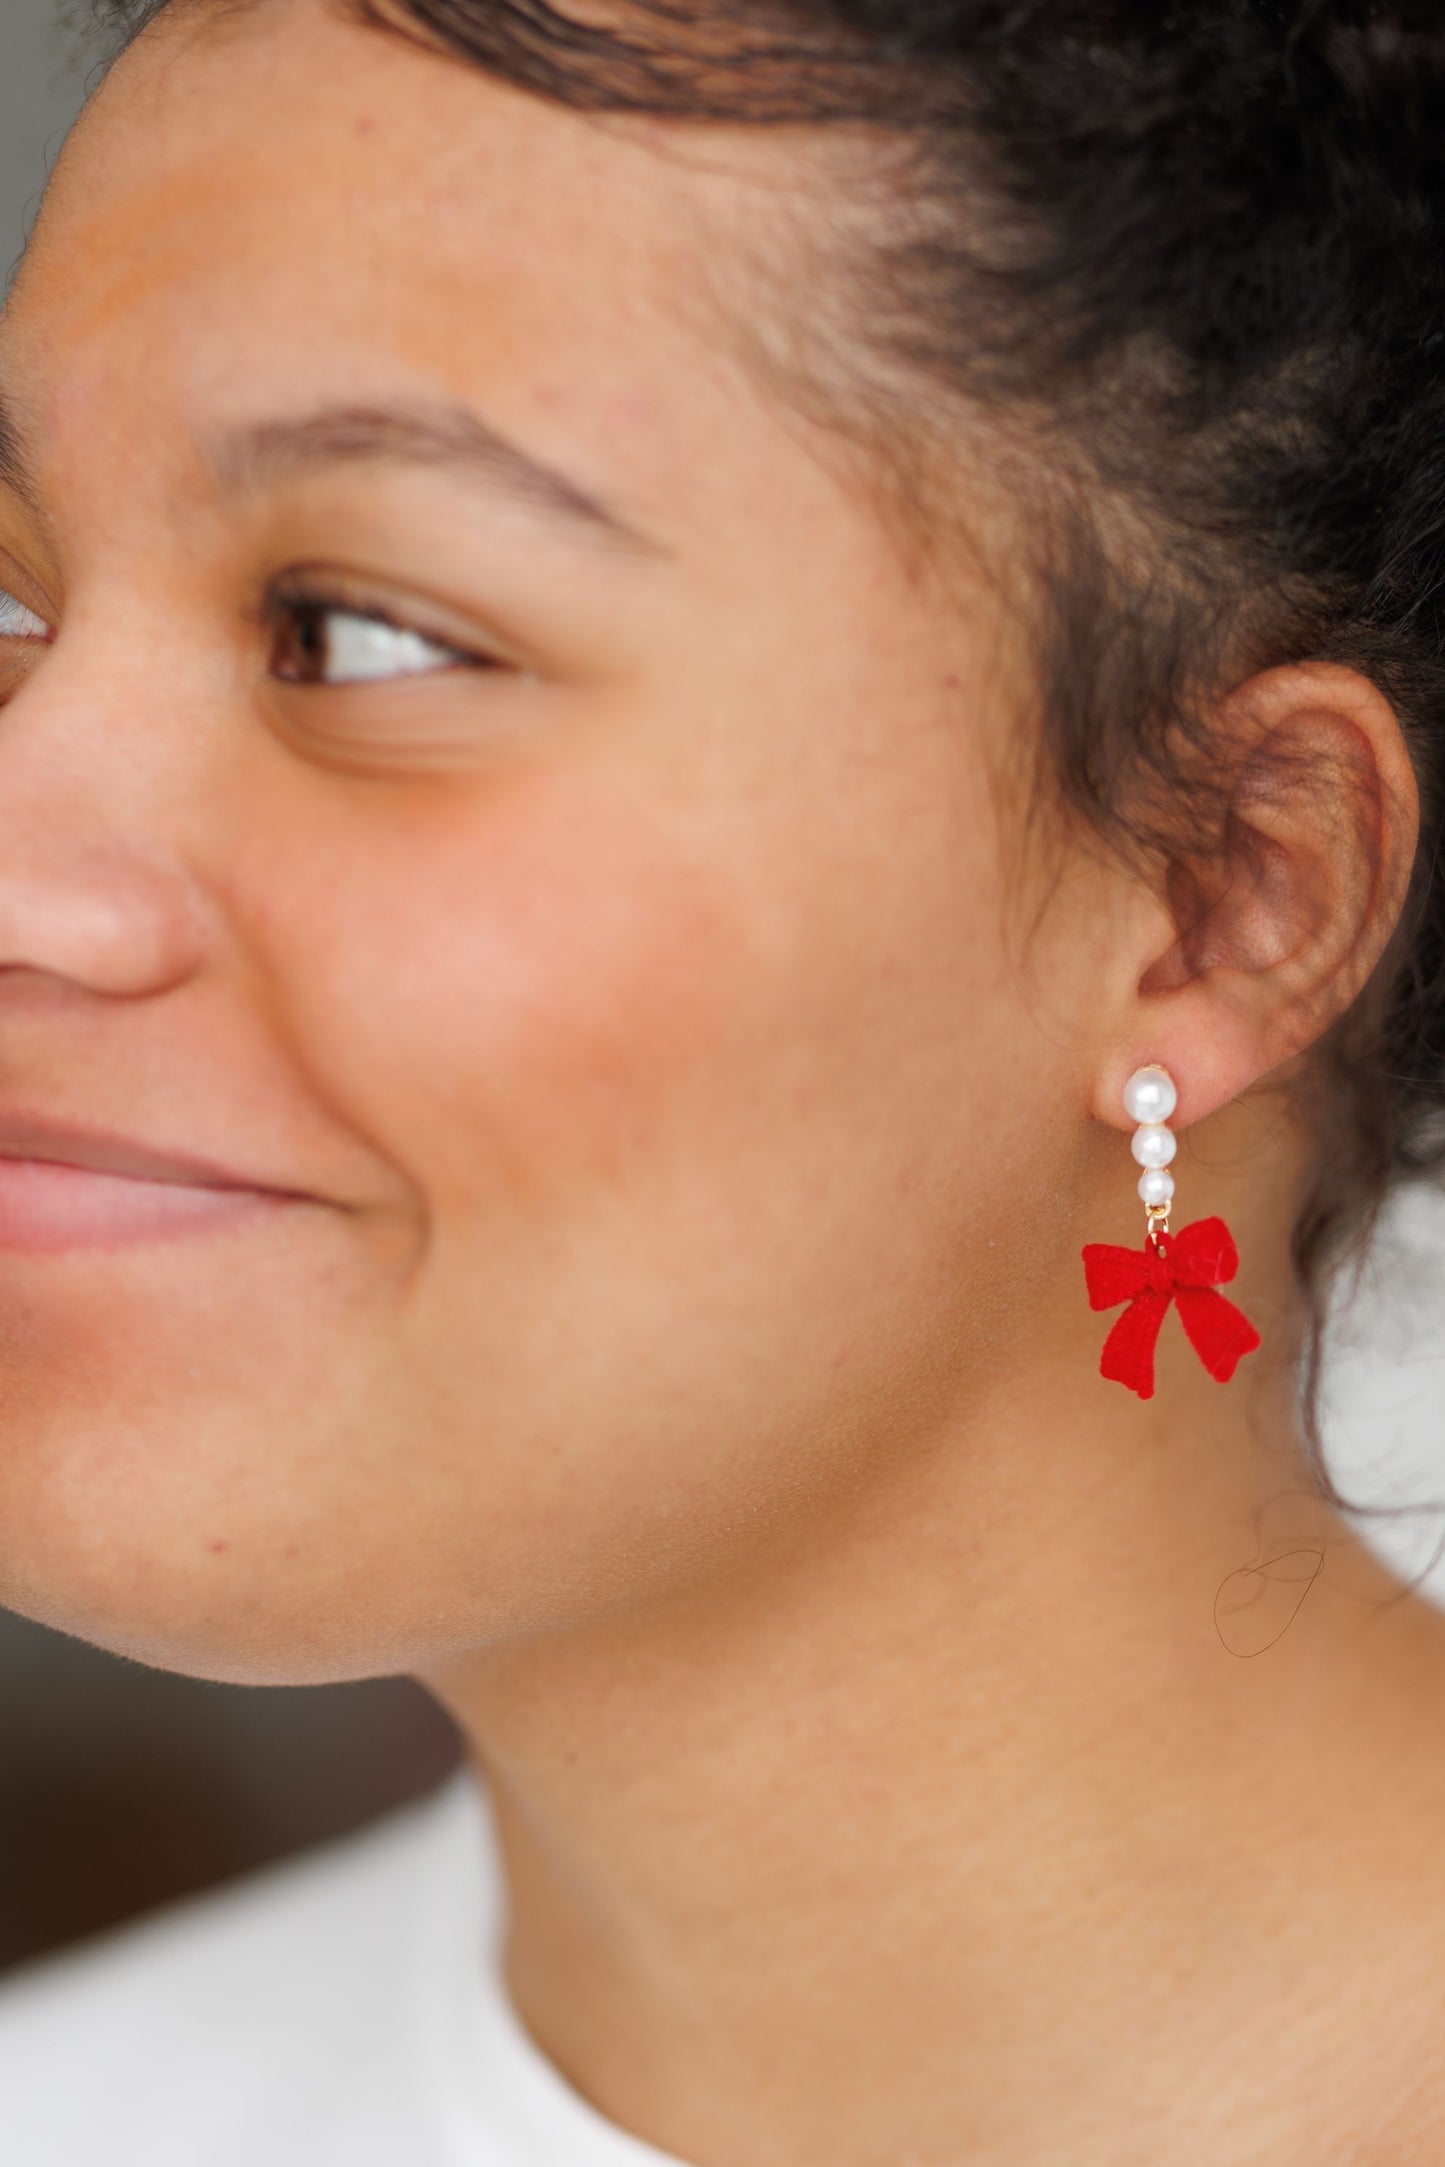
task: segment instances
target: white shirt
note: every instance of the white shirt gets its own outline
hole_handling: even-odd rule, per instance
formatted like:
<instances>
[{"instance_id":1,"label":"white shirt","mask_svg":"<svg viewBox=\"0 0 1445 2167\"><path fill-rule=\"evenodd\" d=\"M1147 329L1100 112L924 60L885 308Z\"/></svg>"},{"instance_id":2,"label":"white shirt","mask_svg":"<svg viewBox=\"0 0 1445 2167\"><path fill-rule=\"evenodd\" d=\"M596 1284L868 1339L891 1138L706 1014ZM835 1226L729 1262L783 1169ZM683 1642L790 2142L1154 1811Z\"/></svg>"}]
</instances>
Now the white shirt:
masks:
<instances>
[{"instance_id":1,"label":"white shirt","mask_svg":"<svg viewBox=\"0 0 1445 2167\"><path fill-rule=\"evenodd\" d=\"M569 2086L524 2033L501 1984L502 1885L484 1799L464 1772L427 1800L347 1838L23 1972L0 1989L0 2155L5 2167L679 2167L601 2118Z\"/></svg>"}]
</instances>

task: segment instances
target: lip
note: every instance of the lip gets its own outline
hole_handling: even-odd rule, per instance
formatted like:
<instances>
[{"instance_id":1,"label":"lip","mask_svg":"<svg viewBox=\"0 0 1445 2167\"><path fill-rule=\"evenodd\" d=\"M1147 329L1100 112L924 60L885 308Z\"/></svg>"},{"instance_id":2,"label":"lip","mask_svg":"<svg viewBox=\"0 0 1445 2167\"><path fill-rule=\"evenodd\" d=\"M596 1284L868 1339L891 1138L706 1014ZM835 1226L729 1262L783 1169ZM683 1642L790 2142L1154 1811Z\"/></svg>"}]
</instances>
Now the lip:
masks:
<instances>
[{"instance_id":1,"label":"lip","mask_svg":"<svg viewBox=\"0 0 1445 2167\"><path fill-rule=\"evenodd\" d=\"M52 1253L81 1248L108 1248L208 1231L256 1212L319 1199L198 1155L163 1148L115 1133L56 1122L25 1114L0 1115L0 1249Z\"/></svg>"}]
</instances>

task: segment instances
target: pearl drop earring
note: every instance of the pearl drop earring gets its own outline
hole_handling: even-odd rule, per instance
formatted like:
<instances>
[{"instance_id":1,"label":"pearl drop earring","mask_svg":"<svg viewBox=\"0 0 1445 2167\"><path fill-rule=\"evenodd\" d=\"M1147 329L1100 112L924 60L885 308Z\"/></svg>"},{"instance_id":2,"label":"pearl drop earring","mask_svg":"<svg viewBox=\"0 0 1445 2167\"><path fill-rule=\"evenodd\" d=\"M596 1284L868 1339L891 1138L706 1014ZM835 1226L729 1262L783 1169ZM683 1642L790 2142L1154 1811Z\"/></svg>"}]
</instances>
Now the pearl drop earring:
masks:
<instances>
[{"instance_id":1,"label":"pearl drop earring","mask_svg":"<svg viewBox=\"0 0 1445 2167\"><path fill-rule=\"evenodd\" d=\"M1165 1068L1153 1063L1134 1072L1124 1089L1122 1104L1136 1126L1132 1154L1142 1171L1137 1192L1147 1211L1147 1234L1142 1252L1110 1244L1089 1244L1083 1252L1091 1308L1100 1311L1129 1304L1108 1335L1100 1367L1104 1378L1124 1384L1144 1400L1153 1397L1155 1386L1154 1356L1160 1329L1171 1305L1177 1307L1185 1331L1209 1374L1221 1383L1231 1379L1240 1360L1262 1343L1254 1326L1218 1289L1236 1276L1239 1260L1233 1239L1221 1218L1198 1221L1171 1238L1170 1215L1177 1188L1172 1168L1179 1144L1168 1124L1178 1108L1180 1094Z\"/></svg>"},{"instance_id":2,"label":"pearl drop earring","mask_svg":"<svg viewBox=\"0 0 1445 2167\"><path fill-rule=\"evenodd\" d=\"M1122 1100L1129 1117L1139 1124L1132 1142L1133 1158L1144 1171L1138 1183L1138 1193L1148 1212L1150 1238L1168 1233L1169 1213L1177 1187L1170 1169L1177 1155L1177 1139L1167 1124L1178 1107L1178 1090L1167 1071L1156 1065L1137 1070L1125 1087Z\"/></svg>"}]
</instances>

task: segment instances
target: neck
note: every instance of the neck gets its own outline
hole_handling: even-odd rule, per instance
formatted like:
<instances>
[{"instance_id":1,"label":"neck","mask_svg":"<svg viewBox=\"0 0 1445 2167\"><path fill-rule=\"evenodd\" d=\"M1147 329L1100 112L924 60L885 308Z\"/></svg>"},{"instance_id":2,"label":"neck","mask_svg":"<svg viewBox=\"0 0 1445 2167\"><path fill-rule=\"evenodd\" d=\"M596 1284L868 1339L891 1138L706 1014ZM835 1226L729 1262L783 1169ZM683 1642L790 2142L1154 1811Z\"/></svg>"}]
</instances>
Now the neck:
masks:
<instances>
[{"instance_id":1,"label":"neck","mask_svg":"<svg viewBox=\"0 0 1445 2167\"><path fill-rule=\"evenodd\" d=\"M564 2072L607 2115L698 2167L897 2167L898 2162L1118 2160L1121 2132L1160 2122L1156 2154L1182 2164L1178 2101L1211 2051L1225 2058L1238 2112L1278 2009L1317 2009L1346 1933L1381 1941L1386 1914L1369 1863L1439 1826L1438 1761L1418 1745L1420 1696L1439 1675L1439 1629L1314 1496L1293 1429L1289 1375L1264 1356L1230 1389L1205 1379L1172 1322L1148 1406L1091 1377L1107 1321L1087 1316L1070 1281L1048 1349L1000 1366L1012 1379L898 1454L888 1472L781 1536L764 1558L614 1621L471 1655L431 1676L485 1763L511 1886L510 1985L523 2017ZM1229 1211L1253 1267L1238 1291L1262 1327L1290 1313L1283 1244L1269 1248L1270 1198ZM1234 2156L1211 2099L1199 2102L1200 2160ZM1277 2068L1259 2062L1259 2104L1276 2106Z\"/></svg>"}]
</instances>

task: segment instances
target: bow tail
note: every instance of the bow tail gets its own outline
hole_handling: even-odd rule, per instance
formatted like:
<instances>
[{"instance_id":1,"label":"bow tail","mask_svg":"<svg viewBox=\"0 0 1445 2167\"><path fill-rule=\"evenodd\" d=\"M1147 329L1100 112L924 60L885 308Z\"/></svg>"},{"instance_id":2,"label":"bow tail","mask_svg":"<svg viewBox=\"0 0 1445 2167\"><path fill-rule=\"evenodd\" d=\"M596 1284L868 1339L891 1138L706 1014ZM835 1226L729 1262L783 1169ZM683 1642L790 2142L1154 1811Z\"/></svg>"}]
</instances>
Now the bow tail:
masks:
<instances>
[{"instance_id":1,"label":"bow tail","mask_svg":"<svg viewBox=\"0 0 1445 2167\"><path fill-rule=\"evenodd\" d=\"M1220 1383L1231 1381L1240 1360L1261 1345L1260 1335L1244 1314L1216 1289L1178 1287L1175 1296L1184 1329L1209 1374Z\"/></svg>"},{"instance_id":2,"label":"bow tail","mask_svg":"<svg viewBox=\"0 0 1445 2167\"><path fill-rule=\"evenodd\" d=\"M1154 1355L1159 1333L1169 1306L1169 1296L1146 1290L1137 1295L1112 1328L1105 1343L1100 1367L1103 1378L1121 1383L1145 1401L1153 1397L1155 1389Z\"/></svg>"}]
</instances>

